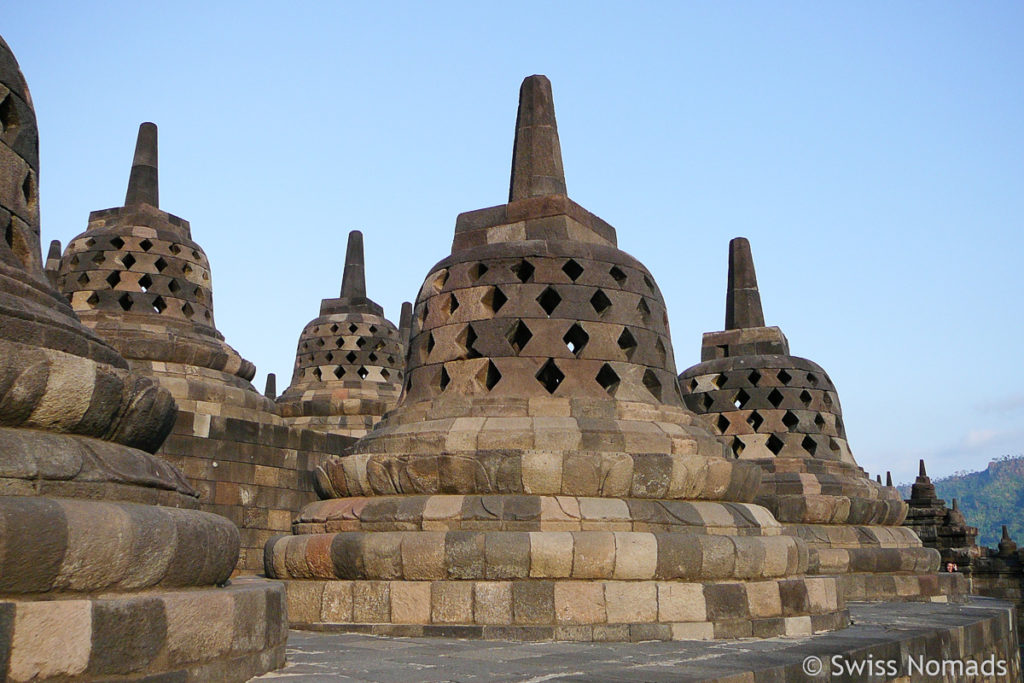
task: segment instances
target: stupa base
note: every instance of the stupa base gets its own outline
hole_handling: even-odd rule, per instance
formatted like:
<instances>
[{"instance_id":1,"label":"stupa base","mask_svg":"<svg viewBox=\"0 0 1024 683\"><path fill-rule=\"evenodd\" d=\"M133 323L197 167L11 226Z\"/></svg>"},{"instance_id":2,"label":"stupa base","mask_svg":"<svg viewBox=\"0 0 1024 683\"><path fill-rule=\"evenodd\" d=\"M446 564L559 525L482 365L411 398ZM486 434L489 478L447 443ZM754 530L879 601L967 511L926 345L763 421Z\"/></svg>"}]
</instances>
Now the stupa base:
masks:
<instances>
[{"instance_id":1,"label":"stupa base","mask_svg":"<svg viewBox=\"0 0 1024 683\"><path fill-rule=\"evenodd\" d=\"M271 581L247 578L235 580L225 587L158 589L127 593L104 593L96 595L46 594L44 598L0 599L0 654L7 655L1 659L0 679L13 681L93 681L106 680L131 681L152 680L241 682L284 665L288 623L282 585Z\"/></svg>"},{"instance_id":2,"label":"stupa base","mask_svg":"<svg viewBox=\"0 0 1024 683\"><path fill-rule=\"evenodd\" d=\"M427 636L507 640L622 641L655 640L699 640L806 635L846 628L850 619L832 577L800 578L778 580L713 582L632 581L552 581L531 579L499 581L405 581L285 580L292 628L368 633L395 636Z\"/></svg>"}]
</instances>

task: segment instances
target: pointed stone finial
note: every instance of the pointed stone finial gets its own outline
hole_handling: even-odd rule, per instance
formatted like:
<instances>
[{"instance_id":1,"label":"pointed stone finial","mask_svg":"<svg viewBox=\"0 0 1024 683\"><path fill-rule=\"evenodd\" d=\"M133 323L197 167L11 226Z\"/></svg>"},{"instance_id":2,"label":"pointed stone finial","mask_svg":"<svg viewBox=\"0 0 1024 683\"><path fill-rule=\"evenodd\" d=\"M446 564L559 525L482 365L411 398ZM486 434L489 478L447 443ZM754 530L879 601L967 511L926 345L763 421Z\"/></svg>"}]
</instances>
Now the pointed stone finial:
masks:
<instances>
[{"instance_id":1,"label":"pointed stone finial","mask_svg":"<svg viewBox=\"0 0 1024 683\"><path fill-rule=\"evenodd\" d=\"M893 482L892 478L891 473L892 472L888 471L886 473L886 484L884 484L888 487L892 487L893 486Z\"/></svg>"},{"instance_id":2,"label":"pointed stone finial","mask_svg":"<svg viewBox=\"0 0 1024 683\"><path fill-rule=\"evenodd\" d=\"M765 325L753 261L749 242L746 238L738 237L730 241L729 253L727 303L725 330L760 327Z\"/></svg>"},{"instance_id":3,"label":"pointed stone finial","mask_svg":"<svg viewBox=\"0 0 1024 683\"><path fill-rule=\"evenodd\" d=\"M1002 525L1002 541L1010 541L1011 539L1009 535L1007 525Z\"/></svg>"},{"instance_id":4,"label":"pointed stone finial","mask_svg":"<svg viewBox=\"0 0 1024 683\"><path fill-rule=\"evenodd\" d=\"M50 284L59 291L59 273L61 261L62 246L60 240L54 240L50 243L47 257L44 264L44 271Z\"/></svg>"},{"instance_id":5,"label":"pointed stone finial","mask_svg":"<svg viewBox=\"0 0 1024 683\"><path fill-rule=\"evenodd\" d=\"M958 501L955 497L952 500L952 510L954 511L958 511Z\"/></svg>"},{"instance_id":6,"label":"pointed stone finial","mask_svg":"<svg viewBox=\"0 0 1024 683\"><path fill-rule=\"evenodd\" d=\"M412 306L411 302L403 302L401 309L399 329L400 339L404 348L408 349L408 344L411 330L412 312Z\"/></svg>"},{"instance_id":7,"label":"pointed stone finial","mask_svg":"<svg viewBox=\"0 0 1024 683\"><path fill-rule=\"evenodd\" d=\"M926 471L925 462L923 459L919 459L919 478L925 478L928 476Z\"/></svg>"},{"instance_id":8,"label":"pointed stone finial","mask_svg":"<svg viewBox=\"0 0 1024 683\"><path fill-rule=\"evenodd\" d=\"M524 79L521 87L512 162L509 201L548 195L566 195L566 187L550 81L544 75L534 75Z\"/></svg>"},{"instance_id":9,"label":"pointed stone finial","mask_svg":"<svg viewBox=\"0 0 1024 683\"><path fill-rule=\"evenodd\" d=\"M880 474L876 475L876 481L879 485L880 484L882 483L882 479Z\"/></svg>"},{"instance_id":10,"label":"pointed stone finial","mask_svg":"<svg viewBox=\"0 0 1024 683\"><path fill-rule=\"evenodd\" d=\"M363 235L359 230L349 232L341 292L340 297L345 298L366 298L366 293L363 242Z\"/></svg>"},{"instance_id":11,"label":"pointed stone finial","mask_svg":"<svg viewBox=\"0 0 1024 683\"><path fill-rule=\"evenodd\" d=\"M159 208L158 162L157 126L150 122L140 124L132 168L125 200L125 206L143 203Z\"/></svg>"},{"instance_id":12,"label":"pointed stone finial","mask_svg":"<svg viewBox=\"0 0 1024 683\"><path fill-rule=\"evenodd\" d=\"M266 380L264 395L267 399L275 400L277 396L276 385L276 373L268 373Z\"/></svg>"},{"instance_id":13,"label":"pointed stone finial","mask_svg":"<svg viewBox=\"0 0 1024 683\"><path fill-rule=\"evenodd\" d=\"M59 260L61 257L62 248L61 250L62 245L60 240L52 240L49 247L47 258L48 262L54 259Z\"/></svg>"}]
</instances>

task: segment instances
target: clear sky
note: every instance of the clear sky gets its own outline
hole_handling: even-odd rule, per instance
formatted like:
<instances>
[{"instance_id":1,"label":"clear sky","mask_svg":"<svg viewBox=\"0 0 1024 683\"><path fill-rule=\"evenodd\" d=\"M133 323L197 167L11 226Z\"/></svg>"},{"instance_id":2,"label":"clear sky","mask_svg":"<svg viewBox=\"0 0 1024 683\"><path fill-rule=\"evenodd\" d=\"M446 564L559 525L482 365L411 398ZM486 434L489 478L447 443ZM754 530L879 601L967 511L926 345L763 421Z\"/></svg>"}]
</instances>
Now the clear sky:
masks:
<instances>
[{"instance_id":1,"label":"clear sky","mask_svg":"<svg viewBox=\"0 0 1024 683\"><path fill-rule=\"evenodd\" d=\"M1024 452L1024 286L1020 272L1024 246L1024 4L1017 2L674 2L654 3L562 2L468 3L72 2L6 2L0 12L0 31L18 56L34 97L41 131L41 199L44 240L68 240L84 230L89 211L122 204L138 124L149 119L160 125L161 207L189 220L213 267L217 324L230 343L258 366L257 388L269 370L278 374L279 391L288 385L298 335L325 297L338 295L347 231L365 231L368 291L396 324L402 300L412 300L431 265L448 254L457 213L505 202L519 83L532 73L548 74L553 83L569 196L617 227L620 247L647 264L667 298L678 370L699 361L700 333L723 328L728 240L742 234L752 242L767 323L781 325L794 353L822 364L839 389L851 446L861 466L907 482L924 456L933 476L982 467L993 457Z\"/></svg>"}]
</instances>

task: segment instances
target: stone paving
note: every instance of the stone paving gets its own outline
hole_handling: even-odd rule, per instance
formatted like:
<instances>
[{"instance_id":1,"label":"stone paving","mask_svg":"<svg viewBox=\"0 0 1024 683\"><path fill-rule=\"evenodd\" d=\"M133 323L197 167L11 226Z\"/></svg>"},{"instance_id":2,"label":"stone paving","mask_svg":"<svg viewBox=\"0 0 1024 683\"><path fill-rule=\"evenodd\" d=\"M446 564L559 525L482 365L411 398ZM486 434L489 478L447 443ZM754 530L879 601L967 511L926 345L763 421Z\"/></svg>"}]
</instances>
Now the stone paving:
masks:
<instances>
[{"instance_id":1,"label":"stone paving","mask_svg":"<svg viewBox=\"0 0 1024 683\"><path fill-rule=\"evenodd\" d=\"M739 682L829 680L804 676L800 669L805 656L818 655L826 662L835 653L856 652L855 658L891 658L905 663L908 657L924 656L956 659L958 642L968 643L981 632L1009 628L1009 604L987 599L974 599L967 605L930 603L888 604L851 604L853 625L842 631L810 637L793 637L756 640L613 643L538 642L534 643L448 639L392 638L363 634L290 631L287 667L254 680L311 683L317 681L376 681L397 683L419 681L502 681L528 683L557 680L580 681L735 681Z\"/></svg>"}]
</instances>

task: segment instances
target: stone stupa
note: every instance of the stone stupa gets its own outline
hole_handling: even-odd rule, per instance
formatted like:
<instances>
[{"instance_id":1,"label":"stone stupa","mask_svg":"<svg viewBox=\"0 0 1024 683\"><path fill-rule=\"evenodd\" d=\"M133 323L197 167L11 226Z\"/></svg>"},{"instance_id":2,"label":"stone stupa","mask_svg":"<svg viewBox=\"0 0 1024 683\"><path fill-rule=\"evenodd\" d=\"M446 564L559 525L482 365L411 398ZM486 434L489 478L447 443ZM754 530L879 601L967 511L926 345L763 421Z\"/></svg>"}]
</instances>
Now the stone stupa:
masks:
<instances>
[{"instance_id":1,"label":"stone stupa","mask_svg":"<svg viewBox=\"0 0 1024 683\"><path fill-rule=\"evenodd\" d=\"M290 427L278 413L276 404L251 386L256 367L231 347L215 326L210 264L202 248L193 240L189 222L159 208L157 126L143 122L139 130L124 206L91 212L86 231L68 242L61 262L57 281L81 320L119 351L136 371L154 378L173 395L179 407L174 430L158 454L181 469L199 492L202 509L227 516L241 528L242 553L239 569L256 572L262 565L262 546L273 534L289 528L294 512L314 498L311 469L324 453L343 453L349 442L332 435L304 434Z\"/></svg>"},{"instance_id":2,"label":"stone stupa","mask_svg":"<svg viewBox=\"0 0 1024 683\"><path fill-rule=\"evenodd\" d=\"M908 511L897 490L874 481L858 466L849 448L837 392L827 373L817 363L790 355L788 341L780 329L765 324L749 242L743 237L730 241L725 331L704 333L701 350L701 363L685 370L678 378L686 407L703 416L737 461L754 461L765 471L756 501L769 509L791 535L805 540L810 550L808 573L839 576L847 599L942 600L966 595L966 583L961 575L937 574L939 553L924 546L911 529L901 525Z\"/></svg>"},{"instance_id":3,"label":"stone stupa","mask_svg":"<svg viewBox=\"0 0 1024 683\"><path fill-rule=\"evenodd\" d=\"M567 198L550 84L544 76L531 76L521 87L508 203L459 215L451 254L432 268L418 295L412 315L404 392L397 406L343 458L329 460L317 473L323 490L334 497L305 507L291 535L271 539L266 548L267 576L287 580L292 622L396 634L525 639L613 640L762 637L841 629L848 616L834 577L806 578L806 543L787 534L767 510L753 503L762 475L756 464L733 460L700 418L684 407L678 388L664 299L648 270L616 246L616 229Z\"/></svg>"},{"instance_id":4,"label":"stone stupa","mask_svg":"<svg viewBox=\"0 0 1024 683\"><path fill-rule=\"evenodd\" d=\"M356 437L366 435L386 411L394 407L402 388L405 349L396 326L385 318L383 308L366 296L362 232L353 231L349 233L340 298L322 299L319 316L307 324L300 335L291 384L277 400L281 415L292 424L315 430Z\"/></svg>"},{"instance_id":5,"label":"stone stupa","mask_svg":"<svg viewBox=\"0 0 1024 683\"><path fill-rule=\"evenodd\" d=\"M0 308L0 680L111 680L242 681L283 664L287 625L282 588L266 580L240 580L225 586L239 554L239 532L228 519L197 510L199 496L177 469L153 454L171 430L177 413L173 397L152 380L134 372L118 352L81 323L44 274L40 248L37 129L28 87L6 42L0 41Z\"/></svg>"}]
</instances>

